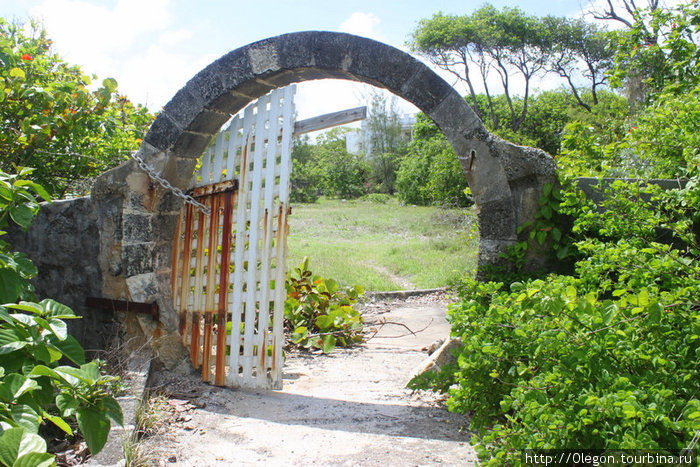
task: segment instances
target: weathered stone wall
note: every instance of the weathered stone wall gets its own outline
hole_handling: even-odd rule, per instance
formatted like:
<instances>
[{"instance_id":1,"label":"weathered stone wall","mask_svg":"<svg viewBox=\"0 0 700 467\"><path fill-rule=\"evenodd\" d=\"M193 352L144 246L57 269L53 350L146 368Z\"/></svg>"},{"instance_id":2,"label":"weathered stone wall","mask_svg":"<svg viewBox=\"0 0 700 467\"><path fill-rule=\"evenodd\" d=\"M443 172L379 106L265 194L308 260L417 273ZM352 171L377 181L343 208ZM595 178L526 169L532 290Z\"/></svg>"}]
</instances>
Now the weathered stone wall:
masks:
<instances>
[{"instance_id":1,"label":"weathered stone wall","mask_svg":"<svg viewBox=\"0 0 700 467\"><path fill-rule=\"evenodd\" d=\"M71 307L82 319L68 321L69 330L81 343L87 349L104 349L116 331L113 312L90 309L84 306L86 298L90 296L100 297L102 292L102 269L98 263L100 233L98 227L98 217L89 198L77 199L56 201L52 203L42 203L40 211L27 231L23 231L16 227L10 230L6 238L16 250L25 252L39 270L38 276L32 281L39 299L52 298Z\"/></svg>"}]
</instances>

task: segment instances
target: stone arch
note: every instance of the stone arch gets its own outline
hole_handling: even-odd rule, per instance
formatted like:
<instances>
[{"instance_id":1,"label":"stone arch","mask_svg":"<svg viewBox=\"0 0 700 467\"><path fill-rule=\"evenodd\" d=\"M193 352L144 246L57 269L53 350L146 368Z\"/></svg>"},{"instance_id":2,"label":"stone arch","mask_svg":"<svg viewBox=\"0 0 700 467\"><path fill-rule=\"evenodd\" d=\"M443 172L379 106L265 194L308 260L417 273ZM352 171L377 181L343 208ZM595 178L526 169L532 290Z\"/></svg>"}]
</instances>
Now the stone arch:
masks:
<instances>
[{"instance_id":1,"label":"stone arch","mask_svg":"<svg viewBox=\"0 0 700 467\"><path fill-rule=\"evenodd\" d=\"M434 120L453 146L464 170L477 205L480 234L479 268L498 262L499 253L517 240L516 227L533 216L543 183L555 181L555 165L551 157L539 150L513 145L490 134L477 116L455 89L417 59L395 48L373 40L342 33L312 31L287 34L253 43L226 54L199 72L167 104L151 126L138 152L139 156L174 186L184 190L188 185L197 160L213 136L230 117L252 101L275 88L302 81L329 78L337 78L360 81L384 88L412 103ZM102 271L104 296L146 302L158 301L162 311L160 329L151 328L152 333L176 336L178 325L172 306L170 287L171 244L181 200L157 185L132 161L102 175L93 186L93 201L101 204L106 215L99 219L101 244L99 263ZM167 338L161 346L161 359L167 347Z\"/></svg>"}]
</instances>

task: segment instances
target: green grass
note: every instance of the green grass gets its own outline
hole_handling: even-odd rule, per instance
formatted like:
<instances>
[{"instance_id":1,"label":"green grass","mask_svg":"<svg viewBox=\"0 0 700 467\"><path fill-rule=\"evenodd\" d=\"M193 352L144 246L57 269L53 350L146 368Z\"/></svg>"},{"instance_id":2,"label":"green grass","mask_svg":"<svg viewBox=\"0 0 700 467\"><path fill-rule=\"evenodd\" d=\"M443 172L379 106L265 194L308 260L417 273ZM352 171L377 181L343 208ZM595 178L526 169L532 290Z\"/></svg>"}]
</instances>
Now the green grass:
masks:
<instances>
[{"instance_id":1,"label":"green grass","mask_svg":"<svg viewBox=\"0 0 700 467\"><path fill-rule=\"evenodd\" d=\"M287 265L290 269L297 266L305 256L310 256L310 268L315 274L335 279L345 285L361 285L370 291L399 290L413 288L430 288L446 286L475 270L478 248L478 233L476 229L476 217L473 209L444 209L433 207L401 206L393 198L385 204L359 200L345 202L321 198L316 204L294 204L289 218L290 232L288 239L289 253Z\"/></svg>"}]
</instances>

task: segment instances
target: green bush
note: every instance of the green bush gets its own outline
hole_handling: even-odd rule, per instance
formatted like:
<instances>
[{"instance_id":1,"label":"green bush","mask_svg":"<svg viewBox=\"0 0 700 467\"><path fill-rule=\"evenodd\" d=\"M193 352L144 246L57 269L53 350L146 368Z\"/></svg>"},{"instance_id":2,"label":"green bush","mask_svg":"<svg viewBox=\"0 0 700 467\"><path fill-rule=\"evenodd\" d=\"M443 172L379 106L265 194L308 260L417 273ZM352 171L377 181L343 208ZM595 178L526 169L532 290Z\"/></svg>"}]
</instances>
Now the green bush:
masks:
<instances>
[{"instance_id":1,"label":"green bush","mask_svg":"<svg viewBox=\"0 0 700 467\"><path fill-rule=\"evenodd\" d=\"M87 76L79 67L66 63L52 49L52 43L41 26L33 22L25 25L10 23L0 17L0 148L0 169L7 171L23 166L36 167L31 177L55 197L88 191L90 186L78 187L76 182L97 176L102 172L123 162L127 153L136 150L153 118L145 107L135 106L117 91L117 81L112 78L104 79L98 87L91 82L94 77Z\"/></svg>"},{"instance_id":2,"label":"green bush","mask_svg":"<svg viewBox=\"0 0 700 467\"><path fill-rule=\"evenodd\" d=\"M39 303L23 302L0 306L0 367L2 375L0 386L0 424L3 429L22 428L31 433L38 433L42 421L49 421L72 437L73 432L67 420L74 418L92 454L99 452L105 444L110 428L110 419L122 425L122 414L120 406L111 395L111 389L118 378L101 374L97 362L85 363L84 351L78 342L68 334L65 319L77 318L68 307L48 299ZM78 366L58 365L63 358Z\"/></svg>"},{"instance_id":3,"label":"green bush","mask_svg":"<svg viewBox=\"0 0 700 467\"><path fill-rule=\"evenodd\" d=\"M291 341L305 348L319 348L325 353L331 352L337 345L348 346L362 341L362 330L363 322L361 314L352 306L363 293L361 286L341 288L335 280L322 278L314 275L309 269L309 259L307 256L299 267L290 272L286 284L288 297L285 303L285 326L291 334Z\"/></svg>"},{"instance_id":4,"label":"green bush","mask_svg":"<svg viewBox=\"0 0 700 467\"><path fill-rule=\"evenodd\" d=\"M611 187L602 213L589 202L575 203L580 198L567 187L561 211L575 218L570 240L578 258L573 275L550 275L544 280L531 279L513 283L464 281L460 289L461 302L450 306L448 313L454 334L465 343L457 362L457 369L434 380L443 388L452 384L448 406L451 410L471 413L479 454L488 465L516 463L522 449L681 449L687 447L700 425L700 403L696 395L700 373L697 363L700 352L700 252L696 229L700 207L700 186L695 178L683 189L663 192L656 187L618 182ZM679 244L675 247L654 241L660 228L670 229Z\"/></svg>"}]
</instances>

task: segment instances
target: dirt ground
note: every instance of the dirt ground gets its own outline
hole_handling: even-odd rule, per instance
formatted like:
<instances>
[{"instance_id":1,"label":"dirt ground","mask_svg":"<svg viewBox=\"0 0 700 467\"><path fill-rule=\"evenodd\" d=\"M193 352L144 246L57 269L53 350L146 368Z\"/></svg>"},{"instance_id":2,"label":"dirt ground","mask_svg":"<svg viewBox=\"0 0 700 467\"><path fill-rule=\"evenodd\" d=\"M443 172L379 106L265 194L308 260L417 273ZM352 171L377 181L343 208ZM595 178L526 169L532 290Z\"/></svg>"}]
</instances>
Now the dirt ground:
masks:
<instances>
[{"instance_id":1,"label":"dirt ground","mask_svg":"<svg viewBox=\"0 0 700 467\"><path fill-rule=\"evenodd\" d=\"M288 354L284 370L284 389L280 391L247 391L213 387L203 383L194 375L175 377L164 372L155 373L152 385L168 395L169 416L161 433L145 441L144 449L150 453L153 465L205 466L214 465L296 465L371 466L473 465L477 457L469 443L468 420L463 416L446 412L440 400L430 393L414 392L404 388L408 378L427 356L426 348L449 334L449 326L445 320L445 303L442 297L431 296L400 301L368 304L363 309L368 336L375 335L361 346L351 349L336 349L331 355Z\"/></svg>"}]
</instances>

